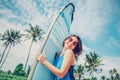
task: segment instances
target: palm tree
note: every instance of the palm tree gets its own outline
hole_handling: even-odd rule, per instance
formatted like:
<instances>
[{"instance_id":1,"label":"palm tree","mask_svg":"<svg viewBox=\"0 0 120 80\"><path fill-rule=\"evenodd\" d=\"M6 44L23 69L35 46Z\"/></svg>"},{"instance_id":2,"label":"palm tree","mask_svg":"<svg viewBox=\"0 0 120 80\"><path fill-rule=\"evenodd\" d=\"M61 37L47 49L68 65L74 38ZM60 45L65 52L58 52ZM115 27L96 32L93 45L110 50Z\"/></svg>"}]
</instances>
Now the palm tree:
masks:
<instances>
[{"instance_id":1,"label":"palm tree","mask_svg":"<svg viewBox=\"0 0 120 80\"><path fill-rule=\"evenodd\" d=\"M103 70L98 67L101 65L102 65L101 62L102 60L100 56L95 52L90 52L90 54L86 54L86 58L85 67L87 70L87 72L91 72L88 74L91 75L91 80L92 80L93 76L93 73L96 72L97 73L102 71Z\"/></svg>"},{"instance_id":2,"label":"palm tree","mask_svg":"<svg viewBox=\"0 0 120 80\"><path fill-rule=\"evenodd\" d=\"M118 74L117 70L115 68L109 71L109 72L111 75L111 80L120 80L120 74Z\"/></svg>"},{"instance_id":3,"label":"palm tree","mask_svg":"<svg viewBox=\"0 0 120 80\"><path fill-rule=\"evenodd\" d=\"M12 46L15 46L16 44L21 43L22 40L21 40L22 34L20 34L20 31L14 30L13 29L7 30L2 35L0 35L0 39L1 41L6 41L4 43L5 48L3 51L0 61L1 65L0 68L2 68L3 65L8 55L9 52ZM6 52L6 56L4 57L5 53ZM7 49L9 50L7 51ZM3 58L5 59L3 60ZM6 51L7 51L7 52Z\"/></svg>"},{"instance_id":4,"label":"palm tree","mask_svg":"<svg viewBox=\"0 0 120 80\"><path fill-rule=\"evenodd\" d=\"M110 70L109 72L111 76L111 80L114 80L114 70Z\"/></svg>"},{"instance_id":5,"label":"palm tree","mask_svg":"<svg viewBox=\"0 0 120 80\"><path fill-rule=\"evenodd\" d=\"M37 42L37 40L42 40L44 38L42 37L45 32L44 33L43 29L41 29L37 24L35 27L30 24L28 25L30 25L30 29L28 29L24 30L28 33L26 36L27 39L25 40L31 39L32 37L32 39L29 50L26 61L24 69L25 70L29 59L30 53L33 43L33 42Z\"/></svg>"},{"instance_id":6,"label":"palm tree","mask_svg":"<svg viewBox=\"0 0 120 80\"><path fill-rule=\"evenodd\" d=\"M75 70L74 70L77 75L78 75L79 79L80 80L81 80L82 74L83 76L84 66L80 65L77 65Z\"/></svg>"},{"instance_id":7,"label":"palm tree","mask_svg":"<svg viewBox=\"0 0 120 80\"><path fill-rule=\"evenodd\" d=\"M101 79L99 80L106 80L106 76L101 76Z\"/></svg>"},{"instance_id":8,"label":"palm tree","mask_svg":"<svg viewBox=\"0 0 120 80\"><path fill-rule=\"evenodd\" d=\"M114 67L113 71L115 75L115 80L120 80L120 75L116 69Z\"/></svg>"},{"instance_id":9,"label":"palm tree","mask_svg":"<svg viewBox=\"0 0 120 80\"><path fill-rule=\"evenodd\" d=\"M110 80L108 77L106 80Z\"/></svg>"},{"instance_id":10,"label":"palm tree","mask_svg":"<svg viewBox=\"0 0 120 80\"><path fill-rule=\"evenodd\" d=\"M115 78L116 80L120 80L120 74L116 73L116 77Z\"/></svg>"}]
</instances>

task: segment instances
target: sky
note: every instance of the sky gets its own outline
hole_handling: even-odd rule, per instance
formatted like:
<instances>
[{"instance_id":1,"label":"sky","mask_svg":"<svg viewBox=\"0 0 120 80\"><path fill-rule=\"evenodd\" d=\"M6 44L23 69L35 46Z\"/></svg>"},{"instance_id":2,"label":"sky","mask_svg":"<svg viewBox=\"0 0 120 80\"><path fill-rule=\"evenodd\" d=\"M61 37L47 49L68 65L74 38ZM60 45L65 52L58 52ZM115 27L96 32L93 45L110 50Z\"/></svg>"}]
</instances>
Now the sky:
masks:
<instances>
[{"instance_id":1,"label":"sky","mask_svg":"<svg viewBox=\"0 0 120 80\"><path fill-rule=\"evenodd\" d=\"M60 9L70 2L74 4L75 6L74 19L72 24L71 25L71 33L73 33L77 34L81 37L83 44L84 51L82 56L80 56L80 60L79 61L81 65L85 54L89 53L92 51L98 52L101 57L102 55L104 65L103 68L107 71L103 73L107 73L110 69L116 68L120 73L120 67L119 69L120 63L120 36L119 38L120 32L120 0L16 0L0 0L0 33L2 33L6 30L11 28L19 30L24 33L25 29L29 28L29 22L33 25L40 25L47 33L48 28L54 17L59 11ZM24 44L22 46L18 45L12 48L8 60L6 61L6 65L4 65L3 69L7 70L12 69L13 71L13 66L14 68L17 63L24 63L27 55L28 50L25 49L29 49L30 40L22 43ZM36 42L34 46L33 44L32 53L34 53L30 56L31 60L30 59L29 63L32 63L34 59L34 55L37 51L39 47L40 43L38 45ZM0 53L2 53L3 49L4 49L2 45L3 42L0 42ZM17 61L18 62L13 63L16 59ZM11 64L11 65L8 69L9 64Z\"/></svg>"}]
</instances>

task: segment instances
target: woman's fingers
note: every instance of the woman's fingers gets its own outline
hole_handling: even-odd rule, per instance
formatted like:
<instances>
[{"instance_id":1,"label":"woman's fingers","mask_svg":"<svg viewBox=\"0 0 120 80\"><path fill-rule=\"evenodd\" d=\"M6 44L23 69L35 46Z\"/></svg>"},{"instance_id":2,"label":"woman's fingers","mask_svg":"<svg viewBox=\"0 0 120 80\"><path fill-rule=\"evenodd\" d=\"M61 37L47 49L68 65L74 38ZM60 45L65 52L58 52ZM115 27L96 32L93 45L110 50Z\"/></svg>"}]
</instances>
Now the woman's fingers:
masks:
<instances>
[{"instance_id":1,"label":"woman's fingers","mask_svg":"<svg viewBox=\"0 0 120 80\"><path fill-rule=\"evenodd\" d=\"M35 58L35 60L38 60L38 55L36 53Z\"/></svg>"},{"instance_id":2,"label":"woman's fingers","mask_svg":"<svg viewBox=\"0 0 120 80\"><path fill-rule=\"evenodd\" d=\"M46 61L46 56L45 52L41 54L36 54L35 59L41 63L44 63L45 59Z\"/></svg>"},{"instance_id":3,"label":"woman's fingers","mask_svg":"<svg viewBox=\"0 0 120 80\"><path fill-rule=\"evenodd\" d=\"M40 59L41 55L40 54L36 54L35 58L38 62Z\"/></svg>"},{"instance_id":4,"label":"woman's fingers","mask_svg":"<svg viewBox=\"0 0 120 80\"><path fill-rule=\"evenodd\" d=\"M44 51L43 55L46 59L46 53Z\"/></svg>"},{"instance_id":5,"label":"woman's fingers","mask_svg":"<svg viewBox=\"0 0 120 80\"><path fill-rule=\"evenodd\" d=\"M39 61L42 63L44 63L46 60L46 55L44 54L42 54Z\"/></svg>"}]
</instances>

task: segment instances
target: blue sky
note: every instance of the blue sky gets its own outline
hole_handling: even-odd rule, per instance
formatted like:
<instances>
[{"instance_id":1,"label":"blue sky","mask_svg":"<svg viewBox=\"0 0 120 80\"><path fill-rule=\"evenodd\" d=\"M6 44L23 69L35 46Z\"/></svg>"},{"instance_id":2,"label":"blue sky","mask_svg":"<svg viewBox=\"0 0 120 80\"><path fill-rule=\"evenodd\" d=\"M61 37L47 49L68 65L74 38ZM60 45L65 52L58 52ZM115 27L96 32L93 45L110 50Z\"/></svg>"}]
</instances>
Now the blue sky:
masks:
<instances>
[{"instance_id":1,"label":"blue sky","mask_svg":"<svg viewBox=\"0 0 120 80\"><path fill-rule=\"evenodd\" d=\"M81 37L84 47L84 52L85 54L90 52L91 51L95 51L99 53L104 59L104 64L108 64L103 67L105 69L111 69L114 67L118 69L120 73L119 65L120 67L120 36L119 38L120 32L120 0L17 0L19 1L13 0L0 0L0 33L4 32L7 29L13 28L21 31L22 33L24 30L24 29L28 28L28 24L30 23L34 25L38 24L39 25L46 31L47 31L50 24L54 17L54 15L58 13L60 9L64 6L69 2L72 2L75 6L75 11L74 18L73 22L71 26L71 33L73 33L77 34ZM29 43L31 42L26 42L25 45L20 48L24 50L20 52L20 54L15 54L14 57L15 55L17 60L18 58L18 62L23 62L25 61L20 59L23 58L25 58L25 54L21 54L23 52L27 52L24 48L24 47L29 48ZM6 66L11 62L14 61L12 55L10 55L10 59L7 63ZM13 49L17 50L13 52L12 51L11 49L11 54L13 53L18 53L18 46ZM40 45L35 45L34 48L33 52L37 52L35 51L39 48L36 48ZM2 52L3 47L0 47L0 51ZM31 61L33 60L33 56L31 56L32 60ZM5 67L5 69L9 69L6 67ZM3 43L1 42L0 42L1 45ZM111 61L113 62L115 63L111 63Z\"/></svg>"},{"instance_id":2,"label":"blue sky","mask_svg":"<svg viewBox=\"0 0 120 80\"><path fill-rule=\"evenodd\" d=\"M75 27L76 29L75 28L74 32L78 31L82 37L85 44L94 50L99 52L99 53L103 55L107 55L111 56L120 57L120 40L119 42L120 38L119 36L120 34L120 7L119 5L120 1L114 0L116 1L111 0L109 1L105 0L107 1L98 0L98 1L87 1L85 2L87 3L79 6L82 7L82 11L80 7L78 10L78 12L76 12L76 17L79 17L74 21L76 21L75 24L77 27ZM80 27L80 29L76 28L79 27ZM88 5L87 2L89 3Z\"/></svg>"}]
</instances>

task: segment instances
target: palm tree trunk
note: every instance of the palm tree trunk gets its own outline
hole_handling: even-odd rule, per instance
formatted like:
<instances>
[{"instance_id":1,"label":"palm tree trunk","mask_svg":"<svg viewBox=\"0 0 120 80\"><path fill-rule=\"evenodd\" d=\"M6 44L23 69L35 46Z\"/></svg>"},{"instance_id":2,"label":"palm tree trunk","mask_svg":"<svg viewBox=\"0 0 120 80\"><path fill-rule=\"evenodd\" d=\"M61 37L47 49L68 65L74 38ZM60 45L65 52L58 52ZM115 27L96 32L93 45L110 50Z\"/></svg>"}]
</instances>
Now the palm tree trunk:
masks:
<instances>
[{"instance_id":1,"label":"palm tree trunk","mask_svg":"<svg viewBox=\"0 0 120 80\"><path fill-rule=\"evenodd\" d=\"M11 48L12 44L10 44L9 48L3 61L1 64L0 69L1 69L7 58Z\"/></svg>"},{"instance_id":2,"label":"palm tree trunk","mask_svg":"<svg viewBox=\"0 0 120 80\"><path fill-rule=\"evenodd\" d=\"M24 69L25 72L27 65L29 59L31 48L32 48L33 40L32 40L29 50L29 51L26 61Z\"/></svg>"},{"instance_id":3,"label":"palm tree trunk","mask_svg":"<svg viewBox=\"0 0 120 80\"><path fill-rule=\"evenodd\" d=\"M92 67L92 71L91 80L92 80L93 76L93 69Z\"/></svg>"},{"instance_id":4,"label":"palm tree trunk","mask_svg":"<svg viewBox=\"0 0 120 80\"><path fill-rule=\"evenodd\" d=\"M79 73L79 80L81 79L81 75L83 74Z\"/></svg>"},{"instance_id":5,"label":"palm tree trunk","mask_svg":"<svg viewBox=\"0 0 120 80\"><path fill-rule=\"evenodd\" d=\"M0 62L1 63L3 59L5 52L8 47L9 43L8 43L5 48L1 57Z\"/></svg>"}]
</instances>

